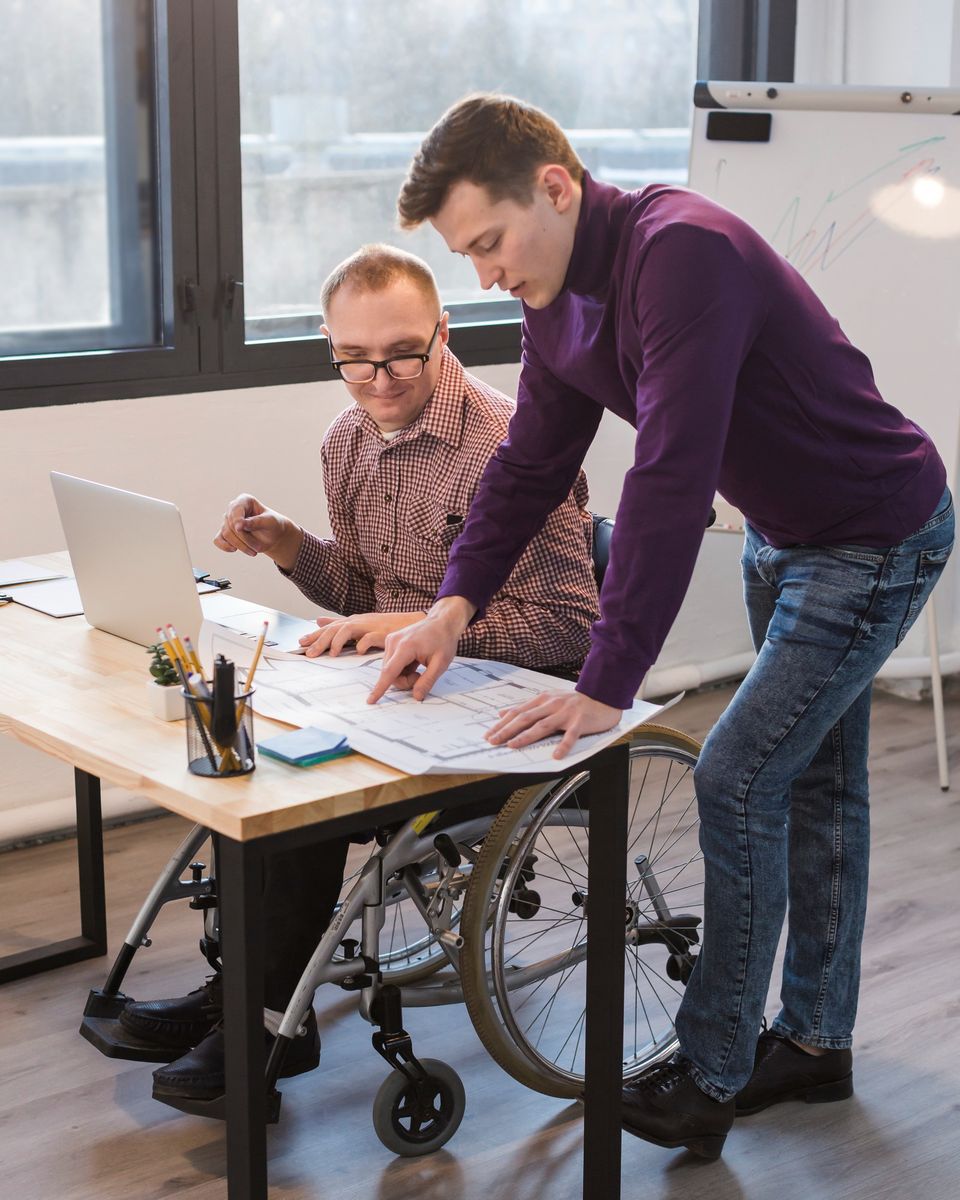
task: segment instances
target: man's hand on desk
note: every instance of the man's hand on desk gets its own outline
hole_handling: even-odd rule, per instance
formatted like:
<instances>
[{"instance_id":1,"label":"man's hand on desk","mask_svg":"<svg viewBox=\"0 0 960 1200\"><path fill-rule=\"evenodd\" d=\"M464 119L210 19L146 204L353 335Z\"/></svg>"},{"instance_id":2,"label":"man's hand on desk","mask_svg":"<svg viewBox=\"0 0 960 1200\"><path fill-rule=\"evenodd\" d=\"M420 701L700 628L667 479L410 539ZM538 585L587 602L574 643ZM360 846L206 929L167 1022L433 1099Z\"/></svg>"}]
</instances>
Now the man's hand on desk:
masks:
<instances>
[{"instance_id":1,"label":"man's hand on desk","mask_svg":"<svg viewBox=\"0 0 960 1200\"><path fill-rule=\"evenodd\" d=\"M356 653L363 654L385 646L388 635L422 621L426 614L420 611L400 613L368 613L339 618L318 618L319 631L300 638L300 644L305 647L305 657L316 657L326 653L336 657L349 643L355 643Z\"/></svg>"},{"instance_id":2,"label":"man's hand on desk","mask_svg":"<svg viewBox=\"0 0 960 1200\"><path fill-rule=\"evenodd\" d=\"M502 711L498 722L494 724L485 736L493 745L506 745L511 748L521 748L561 731L564 735L553 754L554 759L561 759L572 750L578 738L587 734L604 732L619 724L623 710L611 707L578 692L545 692L524 703Z\"/></svg>"},{"instance_id":3,"label":"man's hand on desk","mask_svg":"<svg viewBox=\"0 0 960 1200\"><path fill-rule=\"evenodd\" d=\"M368 703L376 703L391 686L411 691L415 699L423 701L456 654L459 639L477 608L463 597L451 596L437 601L424 619L404 630L390 634L387 638L380 677L368 696Z\"/></svg>"},{"instance_id":4,"label":"man's hand on desk","mask_svg":"<svg viewBox=\"0 0 960 1200\"><path fill-rule=\"evenodd\" d=\"M264 553L283 569L289 571L293 569L302 543L303 533L300 527L283 515L264 506L253 495L241 494L230 503L224 515L222 525L214 540L216 547L228 552L240 551L249 556Z\"/></svg>"}]
</instances>

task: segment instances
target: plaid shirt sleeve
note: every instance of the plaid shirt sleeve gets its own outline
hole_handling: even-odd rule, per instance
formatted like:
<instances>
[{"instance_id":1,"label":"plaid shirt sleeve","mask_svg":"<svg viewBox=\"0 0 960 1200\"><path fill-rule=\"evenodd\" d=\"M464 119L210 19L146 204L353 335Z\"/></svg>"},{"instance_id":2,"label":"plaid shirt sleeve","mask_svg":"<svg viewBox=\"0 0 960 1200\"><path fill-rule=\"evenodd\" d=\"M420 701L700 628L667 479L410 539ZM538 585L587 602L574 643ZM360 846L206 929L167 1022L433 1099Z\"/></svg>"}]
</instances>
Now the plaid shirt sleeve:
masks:
<instances>
[{"instance_id":1,"label":"plaid shirt sleeve","mask_svg":"<svg viewBox=\"0 0 960 1200\"><path fill-rule=\"evenodd\" d=\"M305 596L320 607L341 614L349 614L374 611L375 599L372 581L362 571L336 538L322 539L304 529L302 543L294 568L289 573L280 571L291 579Z\"/></svg>"},{"instance_id":2,"label":"plaid shirt sleeve","mask_svg":"<svg viewBox=\"0 0 960 1200\"><path fill-rule=\"evenodd\" d=\"M351 521L342 519L340 492L343 456L330 456L330 441L336 441L336 423L321 448L321 463L334 537L324 540L305 530L297 559L291 572L281 572L292 580L303 594L320 607L342 615L376 611L376 599L373 576L359 546L354 525Z\"/></svg>"}]
</instances>

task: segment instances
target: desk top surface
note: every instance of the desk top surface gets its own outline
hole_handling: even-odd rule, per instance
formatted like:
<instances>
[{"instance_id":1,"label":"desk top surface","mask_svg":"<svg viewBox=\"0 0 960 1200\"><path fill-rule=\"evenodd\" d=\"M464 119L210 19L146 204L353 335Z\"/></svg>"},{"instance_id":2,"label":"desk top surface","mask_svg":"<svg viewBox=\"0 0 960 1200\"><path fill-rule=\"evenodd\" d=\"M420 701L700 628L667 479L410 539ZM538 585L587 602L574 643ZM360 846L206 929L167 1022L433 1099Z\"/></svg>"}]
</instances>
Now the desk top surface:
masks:
<instances>
[{"instance_id":1,"label":"desk top surface","mask_svg":"<svg viewBox=\"0 0 960 1200\"><path fill-rule=\"evenodd\" d=\"M471 782L483 776L410 776L357 754L308 768L293 767L260 755L252 775L227 779L204 779L187 770L184 721L165 722L153 716L148 709L148 656L143 647L91 628L82 617L56 619L13 603L0 608L0 731L119 786L149 797L164 807L224 835L242 841L360 812L371 812L394 803ZM257 716L254 736L259 739L289 727ZM42 555L29 561L63 569L65 555Z\"/></svg>"}]
</instances>

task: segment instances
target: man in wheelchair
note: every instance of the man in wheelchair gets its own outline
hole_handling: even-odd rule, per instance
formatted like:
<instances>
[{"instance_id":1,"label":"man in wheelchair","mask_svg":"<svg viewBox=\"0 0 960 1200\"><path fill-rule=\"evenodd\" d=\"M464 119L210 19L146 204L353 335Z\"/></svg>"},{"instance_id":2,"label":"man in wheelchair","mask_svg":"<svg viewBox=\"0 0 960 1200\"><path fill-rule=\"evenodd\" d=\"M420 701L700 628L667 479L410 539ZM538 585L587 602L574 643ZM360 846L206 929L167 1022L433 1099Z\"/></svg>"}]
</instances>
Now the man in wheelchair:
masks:
<instances>
[{"instance_id":1,"label":"man in wheelchair","mask_svg":"<svg viewBox=\"0 0 960 1200\"><path fill-rule=\"evenodd\" d=\"M448 314L442 311L434 276L423 260L385 245L366 246L337 266L324 284L321 300L332 363L353 400L334 421L323 440L320 461L333 536L323 539L246 493L229 503L214 543L223 551L266 556L313 602L342 616L318 618L318 631L304 639L307 655L338 654L351 643L361 652L383 647L386 635L422 619L442 583L450 547L462 528L487 461L506 434L514 402L466 372L448 347ZM591 560L592 526L584 473L521 557L486 612L460 639L460 654L501 660L569 676L582 663L599 607ZM269 1042L332 913L342 885L347 838L273 855L264 868L263 909L266 937L265 1034ZM178 1107L185 1101L213 1101L225 1091L221 977L213 954L214 973L202 986L183 997L128 1003L118 1019L133 1039L161 1048L174 1060L154 1072L154 1097ZM320 1037L312 1007L285 1057L281 1074L287 1078L314 1068L319 1063Z\"/></svg>"}]
</instances>

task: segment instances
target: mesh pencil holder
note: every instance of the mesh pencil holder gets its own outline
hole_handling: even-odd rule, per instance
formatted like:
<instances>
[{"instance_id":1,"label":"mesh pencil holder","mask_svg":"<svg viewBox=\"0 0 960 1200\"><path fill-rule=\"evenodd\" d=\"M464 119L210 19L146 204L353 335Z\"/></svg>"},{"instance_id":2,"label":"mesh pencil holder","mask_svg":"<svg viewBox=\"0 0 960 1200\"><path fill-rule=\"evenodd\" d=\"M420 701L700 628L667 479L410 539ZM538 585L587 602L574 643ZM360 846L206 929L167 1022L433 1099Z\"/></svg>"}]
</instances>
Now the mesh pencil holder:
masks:
<instances>
[{"instance_id":1,"label":"mesh pencil holder","mask_svg":"<svg viewBox=\"0 0 960 1200\"><path fill-rule=\"evenodd\" d=\"M182 688L187 710L186 732L188 767L192 773L206 777L224 778L251 773L255 768L253 725L252 690L234 697L232 719L224 721L213 710L211 702L195 696Z\"/></svg>"}]
</instances>

